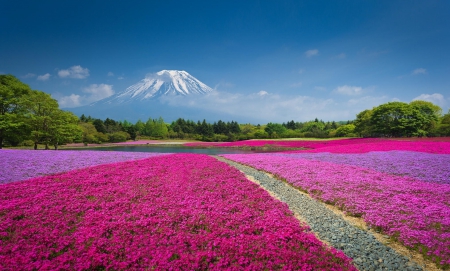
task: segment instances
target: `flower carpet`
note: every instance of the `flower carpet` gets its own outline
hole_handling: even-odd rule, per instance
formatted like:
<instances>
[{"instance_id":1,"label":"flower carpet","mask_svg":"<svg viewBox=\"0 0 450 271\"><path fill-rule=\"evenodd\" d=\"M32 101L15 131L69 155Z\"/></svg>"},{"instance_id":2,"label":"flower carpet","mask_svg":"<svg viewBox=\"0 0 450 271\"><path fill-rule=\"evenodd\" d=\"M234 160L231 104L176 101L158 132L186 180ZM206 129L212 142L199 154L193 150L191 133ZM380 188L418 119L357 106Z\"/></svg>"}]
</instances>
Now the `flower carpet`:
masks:
<instances>
[{"instance_id":1,"label":"flower carpet","mask_svg":"<svg viewBox=\"0 0 450 271\"><path fill-rule=\"evenodd\" d=\"M340 252L323 244L309 231L309 227L299 222L285 204L273 198L257 185L246 179L241 172L209 156L194 154L174 154L156 156L144 159L92 166L46 176L0 185L0 265L2 270L128 270L144 269L155 270L355 270L350 259ZM42 156L48 153L39 152Z\"/></svg>"}]
</instances>

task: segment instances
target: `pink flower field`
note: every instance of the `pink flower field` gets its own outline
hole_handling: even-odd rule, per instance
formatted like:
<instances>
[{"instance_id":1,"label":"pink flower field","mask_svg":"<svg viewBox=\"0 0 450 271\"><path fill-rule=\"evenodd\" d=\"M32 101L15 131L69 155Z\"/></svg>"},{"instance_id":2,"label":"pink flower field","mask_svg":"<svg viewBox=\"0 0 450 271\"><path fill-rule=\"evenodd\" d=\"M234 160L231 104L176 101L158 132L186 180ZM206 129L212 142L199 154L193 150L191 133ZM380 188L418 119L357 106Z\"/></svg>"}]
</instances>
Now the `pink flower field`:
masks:
<instances>
[{"instance_id":1,"label":"pink flower field","mask_svg":"<svg viewBox=\"0 0 450 271\"><path fill-rule=\"evenodd\" d=\"M434 141L427 139L421 139L401 140L374 138L356 138L352 139L328 140L315 141L301 140L250 140L233 142L217 143L212 142L204 143L187 143L186 146L221 147L262 147L268 145L277 147L294 148L305 148L309 150L302 150L299 152L319 152L342 153L364 153L372 151L390 151L394 150L413 151L441 154L450 154L450 142L446 139L441 139L441 141Z\"/></svg>"},{"instance_id":2,"label":"pink flower field","mask_svg":"<svg viewBox=\"0 0 450 271\"><path fill-rule=\"evenodd\" d=\"M356 270L344 254L332 248L328 248L310 233L308 226L300 223L283 203L274 199L257 185L249 181L237 170L209 156L192 154L160 155L143 159L96 166L0 185L0 264L2 270L134 270L138 269L159 270L241 270ZM38 152L46 159L57 152ZM444 230L448 225L440 224ZM429 210L430 214L440 211Z\"/></svg>"},{"instance_id":3,"label":"pink flower field","mask_svg":"<svg viewBox=\"0 0 450 271\"><path fill-rule=\"evenodd\" d=\"M397 239L408 247L414 248L428 256L441 265L450 265L450 179L450 163L441 163L434 166L442 168L435 176L422 181L413 177L399 176L398 172L403 172L403 167L396 167L395 157L405 165L410 166L411 175L427 173L426 164L415 163L419 170L414 171L414 156L421 157L422 153L416 152L416 155L410 153L386 152L378 152L375 156L371 152L364 158L358 156L354 154L339 158L334 154L327 153L311 155L301 158L309 153L299 154L257 154L241 155L237 154L221 155L226 158L273 174L322 201L333 204L354 215L361 216L369 224L380 229L387 234ZM395 158L390 160L385 164L380 166L385 172L377 171L378 165L370 162L369 154L378 159L388 159L391 155ZM428 154L427 159L431 159L430 164L449 160L449 155L434 155ZM386 149L385 142L380 142L378 147L371 146L371 150L380 149ZM352 164L360 163L361 159L365 160L358 166ZM348 149L356 145L347 145ZM390 174L391 170L398 174ZM440 150L447 150L443 146ZM409 162L404 161L408 157ZM331 150L326 148L322 150Z\"/></svg>"}]
</instances>

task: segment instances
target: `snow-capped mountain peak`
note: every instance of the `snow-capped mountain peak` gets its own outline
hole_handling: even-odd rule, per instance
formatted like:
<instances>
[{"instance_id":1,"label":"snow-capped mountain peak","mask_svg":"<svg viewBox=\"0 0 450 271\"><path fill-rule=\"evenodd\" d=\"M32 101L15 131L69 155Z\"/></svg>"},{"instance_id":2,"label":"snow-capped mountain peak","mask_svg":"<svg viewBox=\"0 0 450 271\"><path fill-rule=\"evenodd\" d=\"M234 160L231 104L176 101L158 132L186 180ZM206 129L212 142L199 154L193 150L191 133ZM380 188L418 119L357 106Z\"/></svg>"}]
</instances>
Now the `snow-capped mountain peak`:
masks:
<instances>
[{"instance_id":1,"label":"snow-capped mountain peak","mask_svg":"<svg viewBox=\"0 0 450 271\"><path fill-rule=\"evenodd\" d=\"M118 93L105 99L101 100L95 103L104 103L108 104L117 103L121 103L133 101L141 101L157 97L163 95L179 95L204 94L213 91L210 87L200 81L185 71L171 70L163 70L153 74L149 74L143 79L137 83Z\"/></svg>"}]
</instances>

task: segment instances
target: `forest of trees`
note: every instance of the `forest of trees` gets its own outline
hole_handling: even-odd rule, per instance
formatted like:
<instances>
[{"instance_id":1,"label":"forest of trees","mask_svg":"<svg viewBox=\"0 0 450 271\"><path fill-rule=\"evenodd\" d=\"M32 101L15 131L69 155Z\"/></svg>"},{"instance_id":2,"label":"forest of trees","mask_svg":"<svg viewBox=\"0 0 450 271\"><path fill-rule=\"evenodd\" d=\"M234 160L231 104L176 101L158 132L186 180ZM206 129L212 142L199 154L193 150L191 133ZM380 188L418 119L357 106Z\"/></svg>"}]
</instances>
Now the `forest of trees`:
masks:
<instances>
[{"instance_id":1,"label":"forest of trees","mask_svg":"<svg viewBox=\"0 0 450 271\"><path fill-rule=\"evenodd\" d=\"M335 122L325 122L319 119L303 122L288 121L284 123L250 124L240 124L236 121L226 122L219 120L211 124L204 120L196 122L180 118L169 124L164 122L162 117L155 119L149 118L146 122L139 120L135 123L109 119L103 120L83 115L79 118L70 112L59 109L57 101L44 92L33 90L12 75L0 75L0 149L3 145L12 146L32 146L36 149L40 143L47 149L52 145L56 150L59 145L67 143L93 143L122 142L127 140L148 139L181 139L211 141L233 141L250 139L314 137L319 138L342 137L419 137L450 136L450 111L443 115L440 107L430 102L422 101L414 101L409 103L399 102L390 102L358 113L355 120Z\"/></svg>"}]
</instances>

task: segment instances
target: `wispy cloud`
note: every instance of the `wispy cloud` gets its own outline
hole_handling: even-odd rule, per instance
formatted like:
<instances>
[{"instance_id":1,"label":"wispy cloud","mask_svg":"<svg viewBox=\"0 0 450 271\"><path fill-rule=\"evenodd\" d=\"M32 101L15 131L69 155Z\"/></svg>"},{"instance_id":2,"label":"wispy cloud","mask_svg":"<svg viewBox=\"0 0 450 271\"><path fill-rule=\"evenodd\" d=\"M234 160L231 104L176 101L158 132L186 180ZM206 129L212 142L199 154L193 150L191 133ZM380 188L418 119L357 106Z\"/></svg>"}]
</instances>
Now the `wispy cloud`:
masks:
<instances>
[{"instance_id":1,"label":"wispy cloud","mask_svg":"<svg viewBox=\"0 0 450 271\"><path fill-rule=\"evenodd\" d=\"M32 73L29 73L20 77L25 78L32 78L36 76L36 75Z\"/></svg>"},{"instance_id":2,"label":"wispy cloud","mask_svg":"<svg viewBox=\"0 0 450 271\"><path fill-rule=\"evenodd\" d=\"M77 66L73 66L68 69L64 70L59 70L58 72L58 76L62 78L68 78L83 79L89 76L89 70L86 68L81 67L80 65L75 65Z\"/></svg>"},{"instance_id":3,"label":"wispy cloud","mask_svg":"<svg viewBox=\"0 0 450 271\"><path fill-rule=\"evenodd\" d=\"M115 75L114 74L113 72L109 72L108 71L107 76L111 77Z\"/></svg>"},{"instance_id":4,"label":"wispy cloud","mask_svg":"<svg viewBox=\"0 0 450 271\"><path fill-rule=\"evenodd\" d=\"M93 84L88 87L83 89L82 92L86 94L83 95L73 94L65 96L56 97L62 109L63 108L70 108L77 107L89 104L96 101L109 97L115 93L111 85L103 84Z\"/></svg>"},{"instance_id":5,"label":"wispy cloud","mask_svg":"<svg viewBox=\"0 0 450 271\"><path fill-rule=\"evenodd\" d=\"M371 107L376 106L369 101L356 103L354 107L350 107L346 104L338 104L334 99L317 98L310 96L273 94L263 90L261 91L249 94L219 92L215 91L203 96L193 96L161 97L160 101L170 106L179 107L197 108L203 110L208 110L211 112L224 114L230 116L235 119L244 118L255 123L280 122L291 120L300 121L305 121L312 120L317 117L324 120L341 120L354 119L357 113L365 109L368 103Z\"/></svg>"},{"instance_id":6,"label":"wispy cloud","mask_svg":"<svg viewBox=\"0 0 450 271\"><path fill-rule=\"evenodd\" d=\"M50 80L49 79L51 75L48 73L47 73L43 75L39 75L37 78L37 80L44 81Z\"/></svg>"},{"instance_id":7,"label":"wispy cloud","mask_svg":"<svg viewBox=\"0 0 450 271\"><path fill-rule=\"evenodd\" d=\"M427 74L427 70L423 68L418 68L414 70L413 70L411 74L414 75Z\"/></svg>"},{"instance_id":8,"label":"wispy cloud","mask_svg":"<svg viewBox=\"0 0 450 271\"><path fill-rule=\"evenodd\" d=\"M302 74L306 71L304 69L300 69L298 72L300 74Z\"/></svg>"},{"instance_id":9,"label":"wispy cloud","mask_svg":"<svg viewBox=\"0 0 450 271\"><path fill-rule=\"evenodd\" d=\"M219 83L214 86L214 90L220 90L232 88L235 86L233 83L225 81L220 81Z\"/></svg>"},{"instance_id":10,"label":"wispy cloud","mask_svg":"<svg viewBox=\"0 0 450 271\"><path fill-rule=\"evenodd\" d=\"M357 106L363 110L366 109L370 109L375 106L385 103L389 101L389 97L387 96L365 96L363 97L357 98L353 98L347 101L347 105L352 107Z\"/></svg>"},{"instance_id":11,"label":"wispy cloud","mask_svg":"<svg viewBox=\"0 0 450 271\"><path fill-rule=\"evenodd\" d=\"M363 91L362 87L345 85L344 86L340 86L333 90L333 92L344 95L348 95L352 96L355 95L359 95L363 93Z\"/></svg>"},{"instance_id":12,"label":"wispy cloud","mask_svg":"<svg viewBox=\"0 0 450 271\"><path fill-rule=\"evenodd\" d=\"M308 58L318 55L319 51L318 49L310 49L312 50L308 50L305 52L305 56Z\"/></svg>"},{"instance_id":13,"label":"wispy cloud","mask_svg":"<svg viewBox=\"0 0 450 271\"><path fill-rule=\"evenodd\" d=\"M258 92L257 95L262 97L265 96L269 95L270 94L266 91L262 90Z\"/></svg>"},{"instance_id":14,"label":"wispy cloud","mask_svg":"<svg viewBox=\"0 0 450 271\"><path fill-rule=\"evenodd\" d=\"M422 94L414 98L413 101L419 100L428 101L438 105L442 107L446 105L446 101L443 95L439 93L436 93L432 94Z\"/></svg>"}]
</instances>

